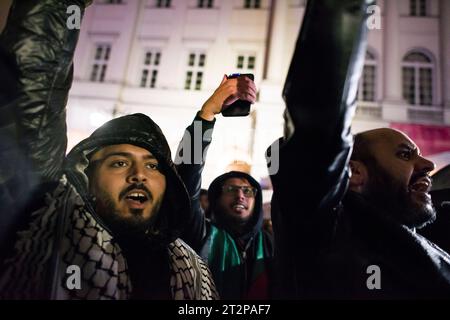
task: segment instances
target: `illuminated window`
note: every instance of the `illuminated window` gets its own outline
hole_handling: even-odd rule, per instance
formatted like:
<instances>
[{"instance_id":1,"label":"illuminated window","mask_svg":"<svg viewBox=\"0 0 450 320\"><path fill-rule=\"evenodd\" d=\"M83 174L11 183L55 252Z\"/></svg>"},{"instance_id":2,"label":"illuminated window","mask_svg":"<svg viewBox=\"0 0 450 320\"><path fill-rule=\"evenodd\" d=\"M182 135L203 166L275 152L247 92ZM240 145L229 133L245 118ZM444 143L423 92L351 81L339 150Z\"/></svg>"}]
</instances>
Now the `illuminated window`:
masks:
<instances>
[{"instance_id":1,"label":"illuminated window","mask_svg":"<svg viewBox=\"0 0 450 320\"><path fill-rule=\"evenodd\" d=\"M204 69L206 62L206 53L191 52L188 57L188 65L186 73L185 84L185 90L201 90L203 79L204 73Z\"/></svg>"},{"instance_id":2,"label":"illuminated window","mask_svg":"<svg viewBox=\"0 0 450 320\"><path fill-rule=\"evenodd\" d=\"M359 82L358 89L358 101L365 101L372 102L376 101L376 81L377 65L376 60L374 55L369 52L366 52L364 67L362 76Z\"/></svg>"},{"instance_id":3,"label":"illuminated window","mask_svg":"<svg viewBox=\"0 0 450 320\"><path fill-rule=\"evenodd\" d=\"M428 106L433 104L433 82L434 66L431 59L426 55L420 52L412 52L405 56L402 63L403 91L403 97L409 104L414 105Z\"/></svg>"},{"instance_id":4,"label":"illuminated window","mask_svg":"<svg viewBox=\"0 0 450 320\"><path fill-rule=\"evenodd\" d=\"M111 48L111 44L97 44L92 65L90 80L94 82L104 82L106 74L108 62L110 56Z\"/></svg>"},{"instance_id":5,"label":"illuminated window","mask_svg":"<svg viewBox=\"0 0 450 320\"><path fill-rule=\"evenodd\" d=\"M145 52L142 70L141 74L140 87L146 87L155 88L157 80L158 72L159 67L161 58L161 52L156 49L152 49L154 50L149 50Z\"/></svg>"},{"instance_id":6,"label":"illuminated window","mask_svg":"<svg viewBox=\"0 0 450 320\"><path fill-rule=\"evenodd\" d=\"M253 73L255 68L256 61L256 57L255 54L238 54L237 59L236 68L238 69L239 73Z\"/></svg>"}]
</instances>

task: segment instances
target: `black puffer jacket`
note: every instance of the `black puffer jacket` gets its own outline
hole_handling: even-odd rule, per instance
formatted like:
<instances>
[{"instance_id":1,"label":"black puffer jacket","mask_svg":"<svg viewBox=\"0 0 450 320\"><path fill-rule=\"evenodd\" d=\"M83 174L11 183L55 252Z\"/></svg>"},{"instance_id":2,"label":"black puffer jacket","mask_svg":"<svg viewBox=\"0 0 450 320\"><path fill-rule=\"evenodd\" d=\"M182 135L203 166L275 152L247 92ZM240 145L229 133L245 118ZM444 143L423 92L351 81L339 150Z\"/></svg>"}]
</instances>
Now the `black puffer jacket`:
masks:
<instances>
[{"instance_id":1,"label":"black puffer jacket","mask_svg":"<svg viewBox=\"0 0 450 320\"><path fill-rule=\"evenodd\" d=\"M290 135L281 140L279 171L271 176L274 189L272 204L272 216L276 247L275 257L280 264L276 274L282 277L281 297L296 298L417 298L450 297L450 256L435 245L405 226L393 224L388 221L358 194L346 191L349 178L348 164L352 148L350 125L354 113L357 83L362 69L365 49L367 28L366 24L367 6L372 2L367 0L323 1L309 0L302 27L284 89L284 98L287 106ZM376 289L378 278L381 289Z\"/></svg>"}]
</instances>

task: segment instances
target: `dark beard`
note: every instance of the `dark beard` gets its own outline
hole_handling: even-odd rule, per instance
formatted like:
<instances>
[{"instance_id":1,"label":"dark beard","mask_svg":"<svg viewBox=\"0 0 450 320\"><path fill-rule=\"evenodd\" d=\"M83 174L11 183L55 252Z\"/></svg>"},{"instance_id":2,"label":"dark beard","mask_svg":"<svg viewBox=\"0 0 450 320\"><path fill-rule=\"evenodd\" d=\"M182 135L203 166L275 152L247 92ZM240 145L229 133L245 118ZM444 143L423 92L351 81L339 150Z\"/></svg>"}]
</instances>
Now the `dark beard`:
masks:
<instances>
[{"instance_id":1,"label":"dark beard","mask_svg":"<svg viewBox=\"0 0 450 320\"><path fill-rule=\"evenodd\" d=\"M387 214L387 218L397 223L403 224L411 228L422 228L436 219L436 212L432 204L417 204L411 197L411 193L390 175L374 161L370 161L367 165L369 177L367 188L363 194L376 208Z\"/></svg>"},{"instance_id":2,"label":"dark beard","mask_svg":"<svg viewBox=\"0 0 450 320\"><path fill-rule=\"evenodd\" d=\"M216 208L213 212L214 221L220 226L233 235L239 237L251 231L252 227L250 223L253 213L245 219L235 216L228 214L225 210L220 207L220 205L216 205Z\"/></svg>"},{"instance_id":3,"label":"dark beard","mask_svg":"<svg viewBox=\"0 0 450 320\"><path fill-rule=\"evenodd\" d=\"M133 217L131 218L123 218L120 214L109 194L99 190L95 203L96 213L100 216L102 220L115 236L119 237L134 238L140 238L146 235L151 228L159 210L160 204L157 204L153 207L151 217L146 219L142 217L142 209L132 209Z\"/></svg>"}]
</instances>

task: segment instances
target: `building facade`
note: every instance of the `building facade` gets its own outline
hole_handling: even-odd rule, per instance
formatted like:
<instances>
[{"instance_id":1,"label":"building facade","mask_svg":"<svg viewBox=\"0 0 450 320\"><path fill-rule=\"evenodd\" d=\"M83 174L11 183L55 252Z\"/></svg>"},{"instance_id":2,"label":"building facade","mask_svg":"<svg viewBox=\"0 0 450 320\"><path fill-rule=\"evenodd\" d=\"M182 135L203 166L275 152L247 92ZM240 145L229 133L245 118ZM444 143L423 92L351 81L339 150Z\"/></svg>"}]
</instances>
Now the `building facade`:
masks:
<instances>
[{"instance_id":1,"label":"building facade","mask_svg":"<svg viewBox=\"0 0 450 320\"><path fill-rule=\"evenodd\" d=\"M218 119L204 174L204 187L236 161L248 164L253 175L259 180L267 176L265 149L282 134L284 105L281 93L305 9L305 0L96 0L94 5L87 10L82 24L79 44L76 51L74 80L68 107L69 148L88 135L101 124L115 116L141 111L153 118L165 133L174 153L185 129L197 111L220 83L223 75L237 72L253 73L260 93L249 117ZM405 131L416 141L426 154L437 160L439 167L450 160L450 0L383 0L372 11L380 17L380 28L370 29L365 64L358 92L358 108L353 124L354 132L380 127L394 127Z\"/></svg>"}]
</instances>

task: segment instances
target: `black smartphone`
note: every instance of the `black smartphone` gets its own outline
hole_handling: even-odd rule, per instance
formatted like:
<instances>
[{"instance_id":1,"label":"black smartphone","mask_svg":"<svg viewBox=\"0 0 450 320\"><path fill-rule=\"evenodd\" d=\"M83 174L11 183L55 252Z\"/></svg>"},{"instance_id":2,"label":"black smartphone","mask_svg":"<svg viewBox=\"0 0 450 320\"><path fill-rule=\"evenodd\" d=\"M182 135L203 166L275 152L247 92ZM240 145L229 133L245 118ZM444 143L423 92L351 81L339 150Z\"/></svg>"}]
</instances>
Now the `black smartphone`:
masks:
<instances>
[{"instance_id":1,"label":"black smartphone","mask_svg":"<svg viewBox=\"0 0 450 320\"><path fill-rule=\"evenodd\" d=\"M243 100L237 100L237 101L230 105L225 107L225 109L221 112L224 117L236 117L245 116L249 115L251 103L249 101ZM228 79L236 78L241 76L245 76L249 78L253 81L254 81L254 75L252 74L245 74L235 73L228 76Z\"/></svg>"}]
</instances>

